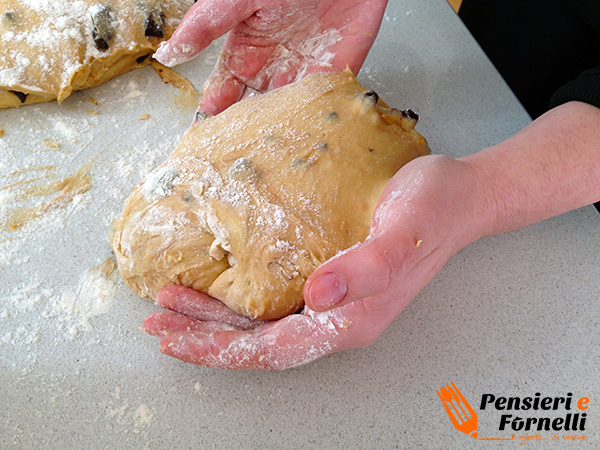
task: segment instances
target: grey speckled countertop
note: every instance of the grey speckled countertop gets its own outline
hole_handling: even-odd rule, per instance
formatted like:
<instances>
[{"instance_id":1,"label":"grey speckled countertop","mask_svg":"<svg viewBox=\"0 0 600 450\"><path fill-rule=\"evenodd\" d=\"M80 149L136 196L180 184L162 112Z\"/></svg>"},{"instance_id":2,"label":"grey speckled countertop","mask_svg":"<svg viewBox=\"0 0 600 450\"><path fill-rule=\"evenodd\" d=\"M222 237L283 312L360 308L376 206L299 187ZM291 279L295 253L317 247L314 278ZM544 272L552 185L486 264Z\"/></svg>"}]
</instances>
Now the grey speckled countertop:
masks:
<instances>
[{"instance_id":1,"label":"grey speckled countertop","mask_svg":"<svg viewBox=\"0 0 600 450\"><path fill-rule=\"evenodd\" d=\"M440 448L474 448L518 445L519 438L533 433L516 432L515 441L482 444L454 429L435 391L453 381L478 412L479 437L511 437L511 431L499 431L501 411L477 409L484 393L500 396L589 396L585 431L570 432L587 438L578 445L600 448L600 251L600 217L590 206L512 233L480 241L458 253L372 347L337 354L283 373L235 372L203 369L160 355L156 340L139 330L143 318L156 307L132 295L118 278L104 279L95 268L110 256L107 229L132 187L168 155L187 126L193 110L178 107L173 87L162 84L150 68L123 76L93 90L77 93L59 106L51 103L1 112L0 165L1 185L13 187L0 191L0 210L5 213L15 207L39 205L45 197L18 198L21 181L41 177L34 185L69 176L91 161L91 190L15 232L1 232L0 261L0 448ZM435 152L457 157L497 143L526 125L530 119L444 0L391 0L381 32L359 78L393 106L413 108L422 117L418 127ZM177 69L199 87L213 67L219 46L214 44L198 59ZM567 411L521 411L521 417L564 417ZM551 441L527 443L534 448L579 448L574 445ZM539 432L541 438L552 438L553 432ZM89 102L91 95L101 106Z\"/></svg>"}]
</instances>

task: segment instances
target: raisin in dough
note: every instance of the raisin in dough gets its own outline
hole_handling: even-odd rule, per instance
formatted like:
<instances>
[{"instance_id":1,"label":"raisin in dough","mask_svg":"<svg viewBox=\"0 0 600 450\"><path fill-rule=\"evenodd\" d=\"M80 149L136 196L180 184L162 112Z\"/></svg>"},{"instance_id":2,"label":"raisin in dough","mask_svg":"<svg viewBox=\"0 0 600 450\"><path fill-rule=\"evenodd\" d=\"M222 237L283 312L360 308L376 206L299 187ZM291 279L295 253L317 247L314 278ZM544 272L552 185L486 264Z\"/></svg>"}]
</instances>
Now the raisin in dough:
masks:
<instances>
[{"instance_id":1,"label":"raisin in dough","mask_svg":"<svg viewBox=\"0 0 600 450\"><path fill-rule=\"evenodd\" d=\"M74 91L95 86L130 70L144 66L150 62L149 55L155 51L161 41L169 37L194 1L189 0L0 0L0 109L53 100L63 101Z\"/></svg>"},{"instance_id":2,"label":"raisin in dough","mask_svg":"<svg viewBox=\"0 0 600 450\"><path fill-rule=\"evenodd\" d=\"M160 167L135 189L127 200L121 217L113 223L111 241L123 279L135 293L153 300L158 290L166 285L181 284L209 294L239 313L261 320L276 319L297 311L303 304L303 285L308 276L322 263L340 251L366 238L377 201L389 179L409 160L429 153L425 139L414 130L416 114L387 107L373 91L367 92L349 71L341 73L313 74L302 81L259 96L247 98L214 117L207 117L187 131L178 147Z\"/></svg>"}]
</instances>

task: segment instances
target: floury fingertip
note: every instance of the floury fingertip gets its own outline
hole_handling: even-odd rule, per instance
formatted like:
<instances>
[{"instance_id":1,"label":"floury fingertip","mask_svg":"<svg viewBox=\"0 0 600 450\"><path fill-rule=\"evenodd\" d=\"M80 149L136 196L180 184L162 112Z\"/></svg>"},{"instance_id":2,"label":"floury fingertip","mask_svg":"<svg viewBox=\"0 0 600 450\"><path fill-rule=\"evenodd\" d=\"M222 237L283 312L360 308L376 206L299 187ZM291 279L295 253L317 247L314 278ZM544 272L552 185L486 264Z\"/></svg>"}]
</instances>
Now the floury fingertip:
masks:
<instances>
[{"instance_id":1,"label":"floury fingertip","mask_svg":"<svg viewBox=\"0 0 600 450\"><path fill-rule=\"evenodd\" d=\"M167 41L161 42L157 50L154 55L155 60L168 67L172 67L188 61L194 57L194 48L188 45L183 45L175 47Z\"/></svg>"}]
</instances>

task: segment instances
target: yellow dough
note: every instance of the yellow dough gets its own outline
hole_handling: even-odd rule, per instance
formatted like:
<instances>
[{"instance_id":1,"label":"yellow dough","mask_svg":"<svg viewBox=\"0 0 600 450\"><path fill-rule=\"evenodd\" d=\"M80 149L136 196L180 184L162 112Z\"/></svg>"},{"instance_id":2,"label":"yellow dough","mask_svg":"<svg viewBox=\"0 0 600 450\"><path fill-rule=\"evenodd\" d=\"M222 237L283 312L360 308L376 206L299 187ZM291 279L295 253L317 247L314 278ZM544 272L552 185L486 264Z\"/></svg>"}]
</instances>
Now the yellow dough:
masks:
<instances>
[{"instance_id":1,"label":"yellow dough","mask_svg":"<svg viewBox=\"0 0 600 450\"><path fill-rule=\"evenodd\" d=\"M121 217L112 224L111 241L123 279L134 293L153 300L158 290L166 285L181 284L209 294L239 313L261 320L276 319L297 311L303 304L302 290L305 280L321 263L367 237L376 203L389 179L406 163L429 152L425 139L414 130L416 115L409 110L403 112L386 106L373 91L366 91L350 72L314 74L301 81L260 96L247 98L214 117L207 117L187 131L177 149L133 191L127 200Z\"/></svg>"},{"instance_id":2,"label":"yellow dough","mask_svg":"<svg viewBox=\"0 0 600 450\"><path fill-rule=\"evenodd\" d=\"M157 49L159 43L170 36L194 1L189 0L0 0L0 109L54 100L62 101L74 91L98 85L130 70L142 67L150 62L149 56Z\"/></svg>"}]
</instances>

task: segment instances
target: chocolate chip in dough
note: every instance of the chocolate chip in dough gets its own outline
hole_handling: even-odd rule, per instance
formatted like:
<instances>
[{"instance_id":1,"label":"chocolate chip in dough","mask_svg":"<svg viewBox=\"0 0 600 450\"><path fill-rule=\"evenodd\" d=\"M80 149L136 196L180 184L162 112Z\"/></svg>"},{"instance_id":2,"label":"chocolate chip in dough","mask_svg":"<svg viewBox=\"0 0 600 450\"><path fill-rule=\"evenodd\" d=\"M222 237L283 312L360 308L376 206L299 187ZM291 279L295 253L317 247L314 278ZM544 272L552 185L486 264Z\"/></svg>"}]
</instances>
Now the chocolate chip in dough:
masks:
<instances>
[{"instance_id":1,"label":"chocolate chip in dough","mask_svg":"<svg viewBox=\"0 0 600 450\"><path fill-rule=\"evenodd\" d=\"M333 122L339 120L339 116L337 112L333 111L326 115L326 119L329 121Z\"/></svg>"},{"instance_id":2,"label":"chocolate chip in dough","mask_svg":"<svg viewBox=\"0 0 600 450\"><path fill-rule=\"evenodd\" d=\"M194 195L190 192L187 192L182 195L183 202L190 203L194 201L195 199Z\"/></svg>"},{"instance_id":3,"label":"chocolate chip in dough","mask_svg":"<svg viewBox=\"0 0 600 450\"><path fill-rule=\"evenodd\" d=\"M8 11L1 14L0 15L0 23L2 23L7 25L12 26L16 23L16 13L12 11Z\"/></svg>"},{"instance_id":4,"label":"chocolate chip in dough","mask_svg":"<svg viewBox=\"0 0 600 450\"><path fill-rule=\"evenodd\" d=\"M137 5L140 10L142 10L145 15L144 25L145 31L145 36L150 37L150 36L155 37L162 38L164 37L164 33L163 29L164 25L164 13L159 6L152 7L147 4L142 2L138 2Z\"/></svg>"},{"instance_id":5,"label":"chocolate chip in dough","mask_svg":"<svg viewBox=\"0 0 600 450\"><path fill-rule=\"evenodd\" d=\"M229 170L229 175L231 179L238 181L246 180L249 181L256 181L260 176L260 171L253 163L249 158L241 157L234 161L232 165Z\"/></svg>"},{"instance_id":6,"label":"chocolate chip in dough","mask_svg":"<svg viewBox=\"0 0 600 450\"><path fill-rule=\"evenodd\" d=\"M96 6L90 8L90 13L92 17L92 21L94 28L92 32L92 37L98 50L105 51L109 48L108 42L114 37L115 30L112 24L112 16L110 8L107 6Z\"/></svg>"},{"instance_id":7,"label":"chocolate chip in dough","mask_svg":"<svg viewBox=\"0 0 600 450\"><path fill-rule=\"evenodd\" d=\"M363 93L363 100L373 105L375 105L379 100L379 96L375 91L371 90L370 90Z\"/></svg>"},{"instance_id":8,"label":"chocolate chip in dough","mask_svg":"<svg viewBox=\"0 0 600 450\"><path fill-rule=\"evenodd\" d=\"M21 103L25 103L28 94L17 91L10 90L9 92L13 93L14 95L18 97Z\"/></svg>"},{"instance_id":9,"label":"chocolate chip in dough","mask_svg":"<svg viewBox=\"0 0 600 450\"><path fill-rule=\"evenodd\" d=\"M402 115L407 118L413 120L418 121L419 119L419 115L410 109L405 109L407 110L401 111Z\"/></svg>"},{"instance_id":10,"label":"chocolate chip in dough","mask_svg":"<svg viewBox=\"0 0 600 450\"><path fill-rule=\"evenodd\" d=\"M137 63L141 63L145 61L151 54L152 53L148 53L148 54L140 56L136 60Z\"/></svg>"}]
</instances>

